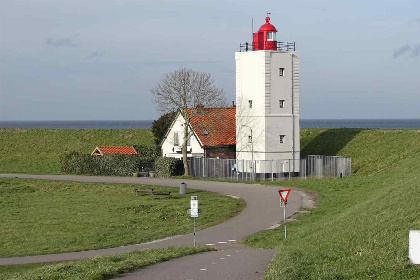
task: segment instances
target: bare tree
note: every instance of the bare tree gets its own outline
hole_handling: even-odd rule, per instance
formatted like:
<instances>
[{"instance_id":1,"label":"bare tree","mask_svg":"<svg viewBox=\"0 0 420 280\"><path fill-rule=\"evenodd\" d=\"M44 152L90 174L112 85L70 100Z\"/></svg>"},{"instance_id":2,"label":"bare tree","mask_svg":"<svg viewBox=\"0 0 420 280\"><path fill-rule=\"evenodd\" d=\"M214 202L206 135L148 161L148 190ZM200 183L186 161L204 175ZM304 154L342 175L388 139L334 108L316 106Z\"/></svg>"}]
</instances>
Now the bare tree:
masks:
<instances>
[{"instance_id":1,"label":"bare tree","mask_svg":"<svg viewBox=\"0 0 420 280\"><path fill-rule=\"evenodd\" d=\"M182 153L184 168L185 170L184 175L189 175L189 169L187 159L187 140L195 133L190 128L190 120L194 117L191 112L195 113L204 107L217 107L226 106L226 101L223 90L219 89L214 85L214 81L209 73L198 72L183 68L165 75L162 79L151 91L159 110L163 113L174 111L179 111L184 120L183 130ZM190 114L187 113L190 107Z\"/></svg>"}]
</instances>

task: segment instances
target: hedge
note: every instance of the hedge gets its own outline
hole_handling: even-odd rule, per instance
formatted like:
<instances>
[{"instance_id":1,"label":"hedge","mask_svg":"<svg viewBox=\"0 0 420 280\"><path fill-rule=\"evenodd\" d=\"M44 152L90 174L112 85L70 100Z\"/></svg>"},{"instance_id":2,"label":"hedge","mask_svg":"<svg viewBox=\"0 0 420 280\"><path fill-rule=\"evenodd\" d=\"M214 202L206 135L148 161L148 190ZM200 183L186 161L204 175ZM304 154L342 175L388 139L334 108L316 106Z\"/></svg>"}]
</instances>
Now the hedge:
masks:
<instances>
[{"instance_id":1,"label":"hedge","mask_svg":"<svg viewBox=\"0 0 420 280\"><path fill-rule=\"evenodd\" d=\"M180 160L175 158L161 157L160 157L155 160L155 169L156 177L168 178L172 176L181 175L183 174L184 170L183 164L182 160Z\"/></svg>"},{"instance_id":2,"label":"hedge","mask_svg":"<svg viewBox=\"0 0 420 280\"><path fill-rule=\"evenodd\" d=\"M137 155L125 155L115 154L100 156L95 156L73 152L65 155L62 159L62 172L70 174L79 174L102 175L130 176L134 173L139 171L139 167L142 163L149 162L153 162L157 157L159 152L157 151L155 147L138 146L136 147Z\"/></svg>"}]
</instances>

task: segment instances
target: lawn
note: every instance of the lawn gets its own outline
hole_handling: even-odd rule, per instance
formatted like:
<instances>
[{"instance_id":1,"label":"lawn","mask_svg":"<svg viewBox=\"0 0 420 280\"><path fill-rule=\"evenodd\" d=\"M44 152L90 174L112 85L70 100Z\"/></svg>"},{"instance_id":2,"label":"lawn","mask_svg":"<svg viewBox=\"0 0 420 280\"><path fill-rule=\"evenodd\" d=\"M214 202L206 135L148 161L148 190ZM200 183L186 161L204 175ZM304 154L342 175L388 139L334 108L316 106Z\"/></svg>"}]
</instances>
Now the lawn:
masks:
<instances>
[{"instance_id":1,"label":"lawn","mask_svg":"<svg viewBox=\"0 0 420 280\"><path fill-rule=\"evenodd\" d=\"M214 250L207 246L197 246L195 247L171 247L160 249L155 249L145 250L110 256L99 256L82 260L54 263L4 266L0 266L0 279L43 280L77 279L90 280L109 279L119 274L134 270L141 267L182 256Z\"/></svg>"},{"instance_id":2,"label":"lawn","mask_svg":"<svg viewBox=\"0 0 420 280\"><path fill-rule=\"evenodd\" d=\"M420 152L420 130L410 129L354 129L350 128L328 129L309 128L307 129L301 129L301 155L317 155L344 156L352 158L352 173L358 176L364 176L381 171L394 165L412 155Z\"/></svg>"},{"instance_id":3,"label":"lawn","mask_svg":"<svg viewBox=\"0 0 420 280\"><path fill-rule=\"evenodd\" d=\"M420 266L409 265L408 252L408 231L414 229L420 230L420 133L415 130L362 130L352 136L348 142L334 145L320 134L312 139L304 149L311 151L347 155L351 155L356 168L356 176L343 178L282 181L277 184L303 188L317 192L319 201L309 213L301 213L294 216L298 221L288 223L288 239L284 240L283 227L272 230L268 230L246 238L245 243L258 247L276 249L276 254L270 265L265 279L420 279Z\"/></svg>"},{"instance_id":4,"label":"lawn","mask_svg":"<svg viewBox=\"0 0 420 280\"><path fill-rule=\"evenodd\" d=\"M134 184L86 183L62 181L56 181L25 179L8 179L0 178L0 247L0 257L32 255L75 251L135 244L184 233L192 232L192 221L185 211L189 207L191 195L197 195L200 199L200 208L204 209L197 221L200 229L219 223L239 213L246 206L243 200L204 191L189 189L187 195L178 195L178 188L162 187L154 187L160 190L173 192L173 198L161 197L153 198L147 195L136 196L132 190L142 185Z\"/></svg>"},{"instance_id":5,"label":"lawn","mask_svg":"<svg viewBox=\"0 0 420 280\"><path fill-rule=\"evenodd\" d=\"M0 141L1 145L0 154L0 173L20 173L43 174L61 174L61 169L60 158L66 153L73 151L90 154L96 146L109 145L140 145L153 146L154 144L152 133L150 129L0 129Z\"/></svg>"}]
</instances>

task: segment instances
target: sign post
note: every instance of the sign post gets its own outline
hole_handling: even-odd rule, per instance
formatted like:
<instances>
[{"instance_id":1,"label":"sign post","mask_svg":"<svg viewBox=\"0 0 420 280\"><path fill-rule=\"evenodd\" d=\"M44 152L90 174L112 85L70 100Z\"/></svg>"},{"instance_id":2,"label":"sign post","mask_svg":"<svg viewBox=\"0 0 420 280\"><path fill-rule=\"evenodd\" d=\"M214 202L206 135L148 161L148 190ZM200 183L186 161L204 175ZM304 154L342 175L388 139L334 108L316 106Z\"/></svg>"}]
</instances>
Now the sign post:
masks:
<instances>
[{"instance_id":1,"label":"sign post","mask_svg":"<svg viewBox=\"0 0 420 280\"><path fill-rule=\"evenodd\" d=\"M284 232L284 236L286 240L287 236L286 219L286 210L287 200L290 193L291 189L283 189L285 190L280 190L278 191L280 198L280 207L284 208L283 209L283 214Z\"/></svg>"},{"instance_id":2,"label":"sign post","mask_svg":"<svg viewBox=\"0 0 420 280\"><path fill-rule=\"evenodd\" d=\"M196 246L196 217L198 217L198 203L197 196L191 196L190 207L190 213L192 218L193 216L193 222L194 234L193 232L194 238L194 246Z\"/></svg>"}]
</instances>

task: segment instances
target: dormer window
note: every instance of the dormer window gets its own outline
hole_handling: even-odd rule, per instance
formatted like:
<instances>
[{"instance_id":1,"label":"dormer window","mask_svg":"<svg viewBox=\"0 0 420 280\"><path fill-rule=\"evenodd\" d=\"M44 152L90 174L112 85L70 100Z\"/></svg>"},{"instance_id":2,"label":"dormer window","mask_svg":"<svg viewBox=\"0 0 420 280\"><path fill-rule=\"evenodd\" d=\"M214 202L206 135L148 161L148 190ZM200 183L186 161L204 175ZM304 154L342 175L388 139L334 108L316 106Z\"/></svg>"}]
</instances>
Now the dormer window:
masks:
<instances>
[{"instance_id":1,"label":"dormer window","mask_svg":"<svg viewBox=\"0 0 420 280\"><path fill-rule=\"evenodd\" d=\"M267 32L267 41L276 41L276 32Z\"/></svg>"},{"instance_id":2,"label":"dormer window","mask_svg":"<svg viewBox=\"0 0 420 280\"><path fill-rule=\"evenodd\" d=\"M201 129L203 135L208 135L208 131L204 128Z\"/></svg>"}]
</instances>

